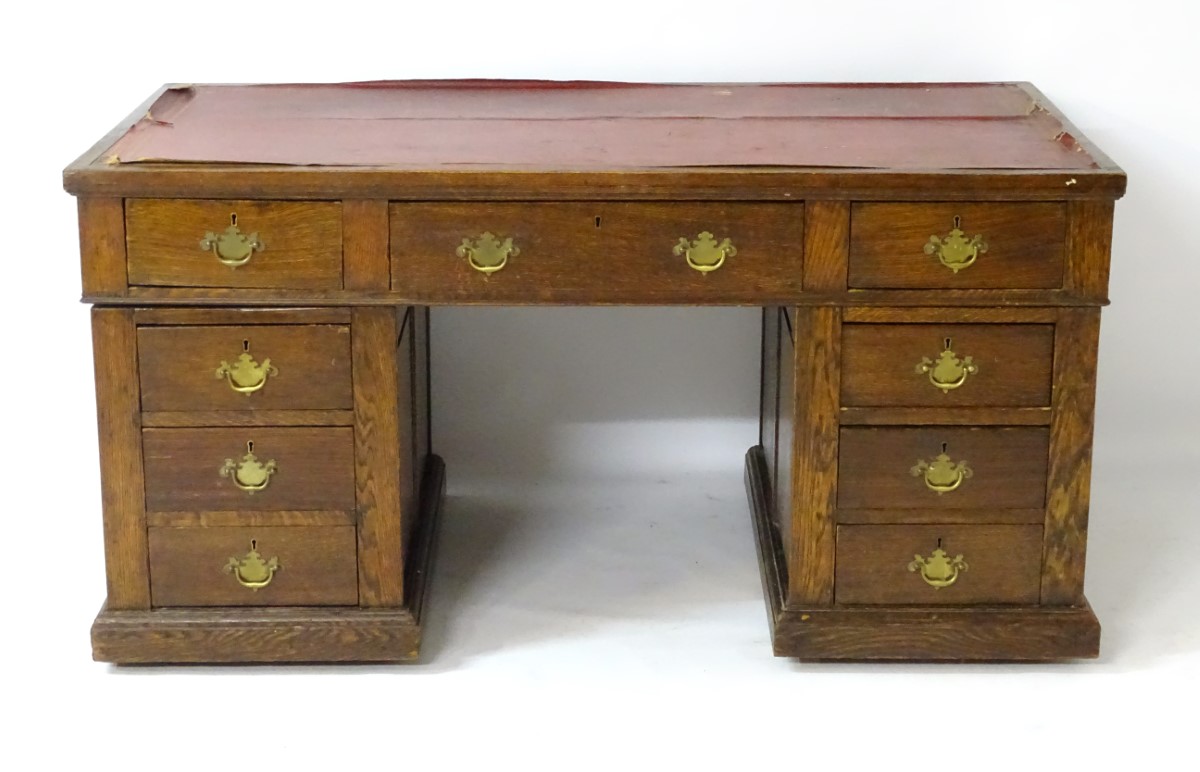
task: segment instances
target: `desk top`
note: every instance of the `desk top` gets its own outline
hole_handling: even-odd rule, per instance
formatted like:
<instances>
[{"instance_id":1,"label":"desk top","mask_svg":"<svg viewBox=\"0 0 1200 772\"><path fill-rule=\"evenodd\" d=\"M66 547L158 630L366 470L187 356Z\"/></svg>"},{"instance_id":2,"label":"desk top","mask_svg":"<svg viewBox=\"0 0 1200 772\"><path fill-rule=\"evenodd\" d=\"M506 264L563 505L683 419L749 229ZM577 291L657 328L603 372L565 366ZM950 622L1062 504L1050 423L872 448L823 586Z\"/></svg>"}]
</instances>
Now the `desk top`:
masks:
<instances>
[{"instance_id":1,"label":"desk top","mask_svg":"<svg viewBox=\"0 0 1200 772\"><path fill-rule=\"evenodd\" d=\"M525 180L529 192L537 190L536 175L567 172L597 175L595 188L627 183L626 174L695 172L703 183L715 174L792 174L790 185L817 183L856 172L873 175L868 186L877 186L880 175L906 175L904 184L921 187L920 176L994 174L1045 182L1048 173L1059 196L1068 174L1077 195L1101 186L1108 194L1125 183L1119 169L1091 144L1031 85L1014 83L950 84L746 84L666 85L617 83L473 80L271 85L197 85L164 87L145 107L66 171L66 185L71 192L110 191L115 184L123 194L173 195L170 173L217 168L258 180L301 184L312 196L314 177L290 172L375 172L377 182L401 186L392 194L404 198L404 187L423 175L464 174L487 175L486 187L502 172ZM321 190L331 194L339 191L327 178ZM360 174L342 180L357 185L367 178ZM292 194L285 185L274 194Z\"/></svg>"}]
</instances>

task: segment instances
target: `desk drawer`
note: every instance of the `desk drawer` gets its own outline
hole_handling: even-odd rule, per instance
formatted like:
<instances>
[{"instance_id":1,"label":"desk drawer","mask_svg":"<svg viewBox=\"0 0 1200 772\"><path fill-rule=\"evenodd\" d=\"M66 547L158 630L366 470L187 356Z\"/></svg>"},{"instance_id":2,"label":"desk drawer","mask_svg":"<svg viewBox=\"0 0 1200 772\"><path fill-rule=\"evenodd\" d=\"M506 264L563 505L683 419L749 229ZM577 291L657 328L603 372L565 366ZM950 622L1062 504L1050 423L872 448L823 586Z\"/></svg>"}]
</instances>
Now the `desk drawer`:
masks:
<instances>
[{"instance_id":1,"label":"desk drawer","mask_svg":"<svg viewBox=\"0 0 1200 772\"><path fill-rule=\"evenodd\" d=\"M1037 604L1040 596L1040 576L1043 526L1032 525L971 525L943 526L881 525L839 526L837 530L835 594L837 604L910 604L917 605L990 604Z\"/></svg>"},{"instance_id":2,"label":"desk drawer","mask_svg":"<svg viewBox=\"0 0 1200 772\"><path fill-rule=\"evenodd\" d=\"M143 327L138 330L138 362L143 411L247 410L264 409L349 409L353 407L350 365L350 328L346 325L267 325L247 326Z\"/></svg>"},{"instance_id":3,"label":"desk drawer","mask_svg":"<svg viewBox=\"0 0 1200 772\"><path fill-rule=\"evenodd\" d=\"M157 606L186 606L357 605L357 534L354 526L302 527L151 527L148 534L152 605Z\"/></svg>"},{"instance_id":4,"label":"desk drawer","mask_svg":"<svg viewBox=\"0 0 1200 772\"><path fill-rule=\"evenodd\" d=\"M843 327L842 405L849 406L959 407L972 406L1009 407L1042 407L1050 405L1054 334L1053 325L915 324L911 325L848 324Z\"/></svg>"},{"instance_id":5,"label":"desk drawer","mask_svg":"<svg viewBox=\"0 0 1200 772\"><path fill-rule=\"evenodd\" d=\"M391 206L392 288L424 302L467 300L490 302L508 301L663 302L752 302L763 297L791 295L800 292L803 245L803 205L722 203L667 204L589 203L415 204L398 203Z\"/></svg>"},{"instance_id":6,"label":"desk drawer","mask_svg":"<svg viewBox=\"0 0 1200 772\"><path fill-rule=\"evenodd\" d=\"M1044 507L1050 434L1042 427L996 428L946 427L892 428L845 427L840 432L838 475L838 509L1027 509Z\"/></svg>"},{"instance_id":7,"label":"desk drawer","mask_svg":"<svg viewBox=\"0 0 1200 772\"><path fill-rule=\"evenodd\" d=\"M131 199L126 202L126 228L129 285L192 287L310 289L340 289L342 285L342 219L340 202L289 202Z\"/></svg>"},{"instance_id":8,"label":"desk drawer","mask_svg":"<svg viewBox=\"0 0 1200 772\"><path fill-rule=\"evenodd\" d=\"M960 289L1047 289L1062 287L1065 257L1065 205L1058 203L860 203L852 206L848 285L853 288Z\"/></svg>"},{"instance_id":9,"label":"desk drawer","mask_svg":"<svg viewBox=\"0 0 1200 772\"><path fill-rule=\"evenodd\" d=\"M334 510L352 512L355 506L354 433L350 427L307 427L273 428L249 427L201 429L143 429L146 507L151 512Z\"/></svg>"}]
</instances>

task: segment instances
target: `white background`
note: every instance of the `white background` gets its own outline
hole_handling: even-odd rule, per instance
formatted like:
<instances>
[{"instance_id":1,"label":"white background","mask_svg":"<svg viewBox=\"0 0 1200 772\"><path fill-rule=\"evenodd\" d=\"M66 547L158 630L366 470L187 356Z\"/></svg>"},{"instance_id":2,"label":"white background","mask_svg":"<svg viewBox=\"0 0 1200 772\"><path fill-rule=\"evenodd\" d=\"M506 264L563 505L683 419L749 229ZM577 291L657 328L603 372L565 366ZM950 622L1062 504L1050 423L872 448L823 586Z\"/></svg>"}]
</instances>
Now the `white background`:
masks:
<instances>
[{"instance_id":1,"label":"white background","mask_svg":"<svg viewBox=\"0 0 1200 772\"><path fill-rule=\"evenodd\" d=\"M4 404L1 515L5 577L0 622L0 757L43 769L78 763L131 769L490 768L879 768L987 769L1130 764L1195 769L1195 694L1200 682L1200 513L1197 509L1198 246L1196 223L1200 193L1197 12L1188 2L752 2L500 2L264 4L214 1L202 3L18 3L6 7L0 65L5 111L2 126ZM434 311L435 443L450 466L451 493L429 609L425 663L406 667L117 669L91 662L87 632L104 590L88 317L80 304L74 201L61 190L60 170L163 82L279 82L432 77L504 77L695 81L1032 80L1129 173L1129 194L1117 206L1111 297L1103 325L1087 593L1105 627L1100 661L1057 665L810 665L771 658L741 478L742 453L756 438L758 315L754 310L554 309Z\"/></svg>"}]
</instances>

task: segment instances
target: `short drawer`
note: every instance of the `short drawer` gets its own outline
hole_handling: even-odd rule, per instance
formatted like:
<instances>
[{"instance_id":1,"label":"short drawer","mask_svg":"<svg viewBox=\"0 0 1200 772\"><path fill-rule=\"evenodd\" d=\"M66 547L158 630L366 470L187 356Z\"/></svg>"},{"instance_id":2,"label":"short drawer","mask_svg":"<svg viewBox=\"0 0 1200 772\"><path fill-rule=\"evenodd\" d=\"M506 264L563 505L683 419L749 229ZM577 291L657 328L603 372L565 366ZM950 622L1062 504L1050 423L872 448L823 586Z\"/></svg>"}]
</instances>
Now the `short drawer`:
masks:
<instances>
[{"instance_id":1,"label":"short drawer","mask_svg":"<svg viewBox=\"0 0 1200 772\"><path fill-rule=\"evenodd\" d=\"M275 428L248 427L200 429L144 429L142 435L145 478L146 509L150 512L272 511L307 510L351 511L355 508L354 430L348 427L309 427Z\"/></svg>"},{"instance_id":2,"label":"short drawer","mask_svg":"<svg viewBox=\"0 0 1200 772\"><path fill-rule=\"evenodd\" d=\"M887 525L839 525L836 540L835 598L839 605L897 604L930 605L977 604L1034 604L1039 603L1043 529L1041 525L977 525L937 526Z\"/></svg>"},{"instance_id":3,"label":"short drawer","mask_svg":"<svg viewBox=\"0 0 1200 772\"><path fill-rule=\"evenodd\" d=\"M126 202L126 226L128 282L135 286L312 289L340 289L342 285L342 219L340 202L307 202L131 199Z\"/></svg>"},{"instance_id":4,"label":"short drawer","mask_svg":"<svg viewBox=\"0 0 1200 772\"><path fill-rule=\"evenodd\" d=\"M357 534L354 526L302 527L151 527L148 534L151 593L153 606L188 606L357 605Z\"/></svg>"},{"instance_id":5,"label":"short drawer","mask_svg":"<svg viewBox=\"0 0 1200 772\"><path fill-rule=\"evenodd\" d=\"M841 428L838 469L838 509L1027 509L1044 507L1047 477L1049 430L1039 427L972 428L948 427L891 428L849 427Z\"/></svg>"},{"instance_id":6,"label":"short drawer","mask_svg":"<svg viewBox=\"0 0 1200 772\"><path fill-rule=\"evenodd\" d=\"M350 358L350 327L343 325L267 325L249 326L141 327L138 331L138 364L143 411L251 410L260 409L349 409L353 407Z\"/></svg>"},{"instance_id":7,"label":"short drawer","mask_svg":"<svg viewBox=\"0 0 1200 772\"><path fill-rule=\"evenodd\" d=\"M1006 407L1044 407L1050 404L1054 340L1054 325L944 324L847 324L843 328L841 401L844 406L881 406L938 407L973 406Z\"/></svg>"},{"instance_id":8,"label":"short drawer","mask_svg":"<svg viewBox=\"0 0 1200 772\"><path fill-rule=\"evenodd\" d=\"M1064 275L1066 220L1064 203L860 203L852 206L848 283L851 288L964 289L1050 289L1062 287Z\"/></svg>"},{"instance_id":9,"label":"short drawer","mask_svg":"<svg viewBox=\"0 0 1200 772\"><path fill-rule=\"evenodd\" d=\"M396 203L390 209L390 242L393 288L425 302L459 300L528 301L535 290L539 299L638 302L676 302L684 298L702 302L754 302L756 298L788 296L800 292L804 226L802 204L691 203L687 204L569 203L437 204Z\"/></svg>"}]
</instances>

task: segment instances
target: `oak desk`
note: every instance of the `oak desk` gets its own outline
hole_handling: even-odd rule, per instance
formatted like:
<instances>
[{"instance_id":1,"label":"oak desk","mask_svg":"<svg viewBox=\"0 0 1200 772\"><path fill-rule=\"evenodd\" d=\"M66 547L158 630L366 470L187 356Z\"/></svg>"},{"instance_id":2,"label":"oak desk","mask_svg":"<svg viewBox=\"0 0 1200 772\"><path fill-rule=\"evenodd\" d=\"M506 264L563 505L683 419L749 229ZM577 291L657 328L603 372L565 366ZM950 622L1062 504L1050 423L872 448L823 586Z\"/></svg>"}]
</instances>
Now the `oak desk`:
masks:
<instances>
[{"instance_id":1,"label":"oak desk","mask_svg":"<svg viewBox=\"0 0 1200 772\"><path fill-rule=\"evenodd\" d=\"M807 658L1036 660L1097 655L1100 628L1083 595L1097 337L1107 286L1113 205L1125 188L1125 175L1028 84L788 85L661 85L472 81L164 88L65 172L65 188L78 197L84 298L93 308L108 597L91 633L96 659L117 662L406 660L418 654L422 606L444 486L444 465L429 447L428 306L459 304L731 304L763 307L761 443L746 454L746 477L775 654Z\"/></svg>"}]
</instances>

